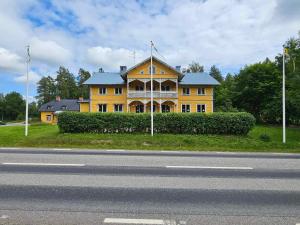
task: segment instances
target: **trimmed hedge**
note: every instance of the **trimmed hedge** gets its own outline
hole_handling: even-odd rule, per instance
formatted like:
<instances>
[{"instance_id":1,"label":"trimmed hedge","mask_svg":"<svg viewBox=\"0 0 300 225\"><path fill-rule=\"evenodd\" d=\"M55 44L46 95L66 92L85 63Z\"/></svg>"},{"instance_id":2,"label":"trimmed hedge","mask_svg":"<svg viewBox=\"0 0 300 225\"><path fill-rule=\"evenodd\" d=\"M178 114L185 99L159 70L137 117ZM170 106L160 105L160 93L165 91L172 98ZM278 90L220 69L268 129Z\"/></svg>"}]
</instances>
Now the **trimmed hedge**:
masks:
<instances>
[{"instance_id":1,"label":"trimmed hedge","mask_svg":"<svg viewBox=\"0 0 300 225\"><path fill-rule=\"evenodd\" d=\"M249 113L242 112L240 113L213 113L207 114L203 113L154 113L154 129L155 133L191 134L225 134L246 135L255 124L255 118ZM80 133L84 132L95 133L143 133L150 132L150 124L151 118L149 113L143 113L139 114L131 113L91 113L69 112L64 112L58 115L58 124L60 132L73 133Z\"/></svg>"}]
</instances>

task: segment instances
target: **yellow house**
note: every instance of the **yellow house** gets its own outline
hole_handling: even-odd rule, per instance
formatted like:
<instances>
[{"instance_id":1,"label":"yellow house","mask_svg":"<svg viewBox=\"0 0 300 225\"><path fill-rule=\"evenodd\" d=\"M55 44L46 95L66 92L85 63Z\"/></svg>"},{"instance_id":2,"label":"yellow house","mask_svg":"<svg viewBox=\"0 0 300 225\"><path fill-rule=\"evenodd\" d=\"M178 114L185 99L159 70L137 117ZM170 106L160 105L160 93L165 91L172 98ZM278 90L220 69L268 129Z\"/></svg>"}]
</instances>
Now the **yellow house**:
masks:
<instances>
[{"instance_id":1,"label":"yellow house","mask_svg":"<svg viewBox=\"0 0 300 225\"><path fill-rule=\"evenodd\" d=\"M53 124L57 123L57 116L60 112L67 111L80 111L80 106L79 102L87 102L81 98L77 100L75 99L61 99L58 95L55 100L49 102L42 105L39 110L41 118L41 122Z\"/></svg>"},{"instance_id":2,"label":"yellow house","mask_svg":"<svg viewBox=\"0 0 300 225\"><path fill-rule=\"evenodd\" d=\"M150 74L150 57L127 70L127 66L120 66L120 71L116 73L100 72L95 73L84 83L90 87L90 99L87 101L80 101L80 112L133 112L137 113L150 112L150 107L151 103L150 98L151 93L150 90L151 85ZM192 112L213 112L213 87L220 84L207 73L182 73L179 66L174 68L153 56L153 95L154 99L153 112L181 112L185 113Z\"/></svg>"}]
</instances>

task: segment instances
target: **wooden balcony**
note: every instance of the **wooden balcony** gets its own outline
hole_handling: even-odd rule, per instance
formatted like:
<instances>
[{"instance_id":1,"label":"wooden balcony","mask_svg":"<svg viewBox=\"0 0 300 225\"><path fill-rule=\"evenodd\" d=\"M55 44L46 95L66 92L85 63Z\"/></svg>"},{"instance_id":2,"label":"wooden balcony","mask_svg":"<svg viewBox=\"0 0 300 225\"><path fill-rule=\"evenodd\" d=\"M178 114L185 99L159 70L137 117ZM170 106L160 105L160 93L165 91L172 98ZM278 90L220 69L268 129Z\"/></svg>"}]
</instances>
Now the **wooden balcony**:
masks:
<instances>
[{"instance_id":1,"label":"wooden balcony","mask_svg":"<svg viewBox=\"0 0 300 225\"><path fill-rule=\"evenodd\" d=\"M153 97L156 98L176 98L178 97L178 93L175 91L153 91ZM130 98L151 98L151 92L149 91L133 91L129 90L127 94L127 97Z\"/></svg>"}]
</instances>

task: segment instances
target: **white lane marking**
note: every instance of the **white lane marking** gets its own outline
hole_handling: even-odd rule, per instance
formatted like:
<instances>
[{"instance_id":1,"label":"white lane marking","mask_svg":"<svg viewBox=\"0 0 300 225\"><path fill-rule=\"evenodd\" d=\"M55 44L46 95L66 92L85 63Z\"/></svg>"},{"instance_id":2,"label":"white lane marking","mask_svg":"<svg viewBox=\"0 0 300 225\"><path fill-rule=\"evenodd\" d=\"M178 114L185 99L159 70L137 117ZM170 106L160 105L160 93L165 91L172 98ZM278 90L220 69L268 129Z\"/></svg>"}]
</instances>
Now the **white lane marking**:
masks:
<instances>
[{"instance_id":1,"label":"white lane marking","mask_svg":"<svg viewBox=\"0 0 300 225\"><path fill-rule=\"evenodd\" d=\"M5 150L5 149L12 150L17 150L22 148L12 147L1 147L0 149Z\"/></svg>"},{"instance_id":2,"label":"white lane marking","mask_svg":"<svg viewBox=\"0 0 300 225\"><path fill-rule=\"evenodd\" d=\"M104 223L119 224L139 224L156 225L163 225L168 224L167 222L166 224L164 220L152 219L135 219L117 218L105 218L104 221Z\"/></svg>"},{"instance_id":3,"label":"white lane marking","mask_svg":"<svg viewBox=\"0 0 300 225\"><path fill-rule=\"evenodd\" d=\"M1 219L8 219L10 217L6 215L2 215L0 218Z\"/></svg>"},{"instance_id":4,"label":"white lane marking","mask_svg":"<svg viewBox=\"0 0 300 225\"><path fill-rule=\"evenodd\" d=\"M60 151L67 150L73 150L70 148L53 148L52 150Z\"/></svg>"},{"instance_id":5,"label":"white lane marking","mask_svg":"<svg viewBox=\"0 0 300 225\"><path fill-rule=\"evenodd\" d=\"M21 163L15 162L17 163L11 162L4 162L6 163L2 163L2 165L15 165L32 166L63 166L78 167L82 167L86 165L84 164L67 164L51 163Z\"/></svg>"},{"instance_id":6,"label":"white lane marking","mask_svg":"<svg viewBox=\"0 0 300 225\"><path fill-rule=\"evenodd\" d=\"M217 167L201 166L164 166L167 168L180 168L185 169L183 168L190 169L213 169L230 170L251 170L254 168L250 167Z\"/></svg>"},{"instance_id":7,"label":"white lane marking","mask_svg":"<svg viewBox=\"0 0 300 225\"><path fill-rule=\"evenodd\" d=\"M159 152L170 153L179 153L181 151L175 151L169 150L171 151L166 150L163 150Z\"/></svg>"}]
</instances>

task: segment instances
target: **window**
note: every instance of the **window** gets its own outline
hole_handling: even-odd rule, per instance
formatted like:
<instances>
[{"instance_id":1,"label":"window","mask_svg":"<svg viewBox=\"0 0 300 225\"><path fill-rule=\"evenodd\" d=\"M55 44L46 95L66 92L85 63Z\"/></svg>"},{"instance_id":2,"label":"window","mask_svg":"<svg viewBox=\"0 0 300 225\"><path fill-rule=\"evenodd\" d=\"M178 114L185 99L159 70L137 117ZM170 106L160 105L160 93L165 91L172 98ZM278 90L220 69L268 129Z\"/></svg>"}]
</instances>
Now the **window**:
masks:
<instances>
[{"instance_id":1,"label":"window","mask_svg":"<svg viewBox=\"0 0 300 225\"><path fill-rule=\"evenodd\" d=\"M144 71L142 70L141 69L140 74L144 74Z\"/></svg>"},{"instance_id":2,"label":"window","mask_svg":"<svg viewBox=\"0 0 300 225\"><path fill-rule=\"evenodd\" d=\"M144 90L144 86L136 86L135 90L136 88L136 91L143 91Z\"/></svg>"},{"instance_id":3,"label":"window","mask_svg":"<svg viewBox=\"0 0 300 225\"><path fill-rule=\"evenodd\" d=\"M46 115L46 119L47 121L51 121L52 120L52 116L50 115Z\"/></svg>"},{"instance_id":4,"label":"window","mask_svg":"<svg viewBox=\"0 0 300 225\"><path fill-rule=\"evenodd\" d=\"M183 95L190 95L190 88L183 88Z\"/></svg>"},{"instance_id":5,"label":"window","mask_svg":"<svg viewBox=\"0 0 300 225\"><path fill-rule=\"evenodd\" d=\"M144 105L137 105L136 108L136 113L143 113L144 111Z\"/></svg>"},{"instance_id":6,"label":"window","mask_svg":"<svg viewBox=\"0 0 300 225\"><path fill-rule=\"evenodd\" d=\"M198 104L197 107L197 112L205 112L206 110L205 104Z\"/></svg>"},{"instance_id":7,"label":"window","mask_svg":"<svg viewBox=\"0 0 300 225\"><path fill-rule=\"evenodd\" d=\"M61 106L61 110L66 110L67 108L67 106L63 105L65 106Z\"/></svg>"},{"instance_id":8,"label":"window","mask_svg":"<svg viewBox=\"0 0 300 225\"><path fill-rule=\"evenodd\" d=\"M123 105L121 104L115 104L114 107L114 112L123 112Z\"/></svg>"},{"instance_id":9,"label":"window","mask_svg":"<svg viewBox=\"0 0 300 225\"><path fill-rule=\"evenodd\" d=\"M106 88L104 87L100 88L99 89L99 94L101 95L105 95L106 93Z\"/></svg>"},{"instance_id":10,"label":"window","mask_svg":"<svg viewBox=\"0 0 300 225\"><path fill-rule=\"evenodd\" d=\"M121 95L122 93L122 88L115 88L115 94L117 95Z\"/></svg>"},{"instance_id":11,"label":"window","mask_svg":"<svg viewBox=\"0 0 300 225\"><path fill-rule=\"evenodd\" d=\"M170 91L170 86L162 86L161 89L162 87L162 91Z\"/></svg>"},{"instance_id":12,"label":"window","mask_svg":"<svg viewBox=\"0 0 300 225\"><path fill-rule=\"evenodd\" d=\"M48 104L47 109L51 109L53 107L49 105Z\"/></svg>"},{"instance_id":13,"label":"window","mask_svg":"<svg viewBox=\"0 0 300 225\"><path fill-rule=\"evenodd\" d=\"M190 112L190 105L187 104L183 104L182 107L182 111L183 113Z\"/></svg>"},{"instance_id":14,"label":"window","mask_svg":"<svg viewBox=\"0 0 300 225\"><path fill-rule=\"evenodd\" d=\"M154 75L156 72L156 67L154 66L152 66L152 71ZM149 65L149 74L151 74L151 67Z\"/></svg>"},{"instance_id":15,"label":"window","mask_svg":"<svg viewBox=\"0 0 300 225\"><path fill-rule=\"evenodd\" d=\"M198 95L205 95L205 88L198 88Z\"/></svg>"},{"instance_id":16,"label":"window","mask_svg":"<svg viewBox=\"0 0 300 225\"><path fill-rule=\"evenodd\" d=\"M99 104L99 112L107 112L107 104Z\"/></svg>"},{"instance_id":17,"label":"window","mask_svg":"<svg viewBox=\"0 0 300 225\"><path fill-rule=\"evenodd\" d=\"M165 71L163 70L161 70L161 74L165 74Z\"/></svg>"},{"instance_id":18,"label":"window","mask_svg":"<svg viewBox=\"0 0 300 225\"><path fill-rule=\"evenodd\" d=\"M167 113L170 112L170 106L168 105L162 105L162 111L163 113Z\"/></svg>"}]
</instances>

